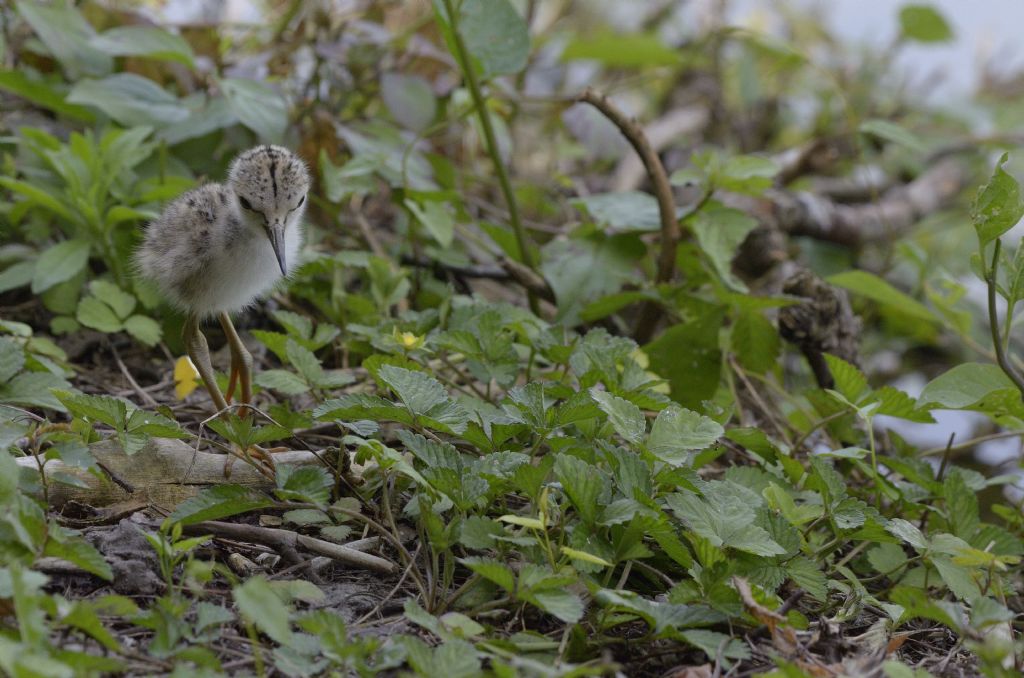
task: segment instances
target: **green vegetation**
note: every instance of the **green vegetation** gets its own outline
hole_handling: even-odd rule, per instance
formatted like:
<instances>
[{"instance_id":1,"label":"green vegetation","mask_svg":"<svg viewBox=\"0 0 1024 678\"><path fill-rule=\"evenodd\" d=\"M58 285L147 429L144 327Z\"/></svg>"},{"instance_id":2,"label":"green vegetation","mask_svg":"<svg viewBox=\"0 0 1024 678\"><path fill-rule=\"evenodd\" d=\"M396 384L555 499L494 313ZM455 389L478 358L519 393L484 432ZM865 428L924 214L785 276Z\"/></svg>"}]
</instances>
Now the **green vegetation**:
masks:
<instances>
[{"instance_id":1,"label":"green vegetation","mask_svg":"<svg viewBox=\"0 0 1024 678\"><path fill-rule=\"evenodd\" d=\"M365 8L337 16L315 2L266 2L267 25L154 26L112 3L23 0L1 6L2 38L0 163L0 670L11 676L161 675L677 676L1020 675L1024 660L1020 623L1024 521L1008 470L976 465L967 454L981 441L1024 434L1024 369L1013 330L1024 287L1024 247L1007 234L1024 213L1010 148L1022 114L1013 83L997 83L975 101L998 129L984 139L952 112L928 109L889 80L889 60L908 44L949 42L956 31L928 4L908 5L894 18L902 33L886 54L852 55L813 16L784 12L790 43L716 22L680 40L657 34L673 3L621 35L592 3L496 0L354 3ZM301 269L239 324L257 358L255 416L217 418L181 363L180 321L130 265L142 226L183 190L223 174L233 154L258 143L285 143L308 160L315 176ZM920 449L899 435L943 410L968 410L986 423L934 449ZM249 477L252 448L271 445L305 453L314 463L281 462ZM108 454L156 471L143 487L106 461ZM216 483L195 481L207 451L229 459ZM969 300L972 275L988 290L984 305ZM916 397L893 384L909 376L925 384ZM178 450L181 474L164 470L166 450Z\"/></svg>"}]
</instances>

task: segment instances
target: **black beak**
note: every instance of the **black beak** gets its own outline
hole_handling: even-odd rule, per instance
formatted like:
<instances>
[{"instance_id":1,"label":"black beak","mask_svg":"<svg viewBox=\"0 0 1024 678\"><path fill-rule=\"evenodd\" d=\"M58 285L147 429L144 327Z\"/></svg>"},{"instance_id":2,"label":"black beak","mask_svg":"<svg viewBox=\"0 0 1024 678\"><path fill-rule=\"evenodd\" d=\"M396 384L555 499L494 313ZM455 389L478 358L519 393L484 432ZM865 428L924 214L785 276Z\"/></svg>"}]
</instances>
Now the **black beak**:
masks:
<instances>
[{"instance_id":1,"label":"black beak","mask_svg":"<svg viewBox=\"0 0 1024 678\"><path fill-rule=\"evenodd\" d=\"M287 275L287 270L285 254L284 235L285 224L274 224L268 231L268 235L273 249L283 275Z\"/></svg>"}]
</instances>

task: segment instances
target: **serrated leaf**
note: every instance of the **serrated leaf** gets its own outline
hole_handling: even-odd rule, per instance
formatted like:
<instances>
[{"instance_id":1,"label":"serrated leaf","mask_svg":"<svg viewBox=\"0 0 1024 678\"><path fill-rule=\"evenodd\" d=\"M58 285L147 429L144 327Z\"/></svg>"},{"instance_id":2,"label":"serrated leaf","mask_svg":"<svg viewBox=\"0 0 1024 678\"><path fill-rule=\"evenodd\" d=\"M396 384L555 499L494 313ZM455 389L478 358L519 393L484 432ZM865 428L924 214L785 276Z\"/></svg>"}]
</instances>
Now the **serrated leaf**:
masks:
<instances>
[{"instance_id":1,"label":"serrated leaf","mask_svg":"<svg viewBox=\"0 0 1024 678\"><path fill-rule=\"evenodd\" d=\"M97 422L104 423L116 429L124 429L127 419L127 404L123 400L107 396L97 396L72 393L68 391L56 391L55 395L71 414Z\"/></svg>"},{"instance_id":2,"label":"serrated leaf","mask_svg":"<svg viewBox=\"0 0 1024 678\"><path fill-rule=\"evenodd\" d=\"M515 591L515 575L510 567L494 559L479 557L462 558L459 562L484 578L496 584L509 593Z\"/></svg>"},{"instance_id":3,"label":"serrated leaf","mask_svg":"<svg viewBox=\"0 0 1024 678\"><path fill-rule=\"evenodd\" d=\"M289 338L286 343L286 354L289 361L310 384L315 384L323 377L323 369L320 362L310 350L300 345L293 339Z\"/></svg>"},{"instance_id":4,"label":"serrated leaf","mask_svg":"<svg viewBox=\"0 0 1024 678\"><path fill-rule=\"evenodd\" d=\"M287 647L293 643L294 636L290 623L291 615L288 607L263 576L254 576L232 590L233 596L240 613L275 641Z\"/></svg>"},{"instance_id":5,"label":"serrated leaf","mask_svg":"<svg viewBox=\"0 0 1024 678\"><path fill-rule=\"evenodd\" d=\"M703 449L715 443L724 433L722 426L713 420L690 410L672 405L660 412L653 424L647 447L651 454L663 461L675 465L685 464L690 458L691 451Z\"/></svg>"},{"instance_id":6,"label":"serrated leaf","mask_svg":"<svg viewBox=\"0 0 1024 678\"><path fill-rule=\"evenodd\" d=\"M274 504L269 498L246 487L228 484L206 488L197 495L182 502L168 518L170 522L180 522L186 525L211 520L215 520L251 511L270 507Z\"/></svg>"},{"instance_id":7,"label":"serrated leaf","mask_svg":"<svg viewBox=\"0 0 1024 678\"><path fill-rule=\"evenodd\" d=\"M332 478L324 468L317 466L304 466L282 465L277 468L277 485L276 494L283 499L309 502L319 505L325 505L329 499L334 482Z\"/></svg>"},{"instance_id":8,"label":"serrated leaf","mask_svg":"<svg viewBox=\"0 0 1024 678\"><path fill-rule=\"evenodd\" d=\"M11 379L5 384L0 384L0 402L28 407L42 407L64 412L65 407L52 393L53 389L70 389L70 384L63 378L48 372L22 372Z\"/></svg>"},{"instance_id":9,"label":"serrated leaf","mask_svg":"<svg viewBox=\"0 0 1024 678\"><path fill-rule=\"evenodd\" d=\"M7 382L24 367L25 361L24 351L21 346L14 341L5 337L0 337L0 383Z\"/></svg>"},{"instance_id":10,"label":"serrated leaf","mask_svg":"<svg viewBox=\"0 0 1024 678\"><path fill-rule=\"evenodd\" d=\"M278 369L260 371L254 378L254 383L263 388L272 389L286 395L297 395L309 391L310 387L303 379L294 373L287 370Z\"/></svg>"},{"instance_id":11,"label":"serrated leaf","mask_svg":"<svg viewBox=\"0 0 1024 678\"><path fill-rule=\"evenodd\" d=\"M113 580L113 573L110 566L99 551L85 540L77 537L66 537L59 540L52 538L48 539L44 551L44 555L63 559L73 563L86 571L108 581Z\"/></svg>"},{"instance_id":12,"label":"serrated leaf","mask_svg":"<svg viewBox=\"0 0 1024 678\"><path fill-rule=\"evenodd\" d=\"M835 382L835 388L849 401L856 404L868 388L867 378L856 366L836 356L825 353L824 357Z\"/></svg>"},{"instance_id":13,"label":"serrated leaf","mask_svg":"<svg viewBox=\"0 0 1024 678\"><path fill-rule=\"evenodd\" d=\"M615 430L623 439L635 444L641 441L646 430L646 420L638 407L631 402L595 387L590 389L590 395L598 405L608 416L609 421Z\"/></svg>"},{"instance_id":14,"label":"serrated leaf","mask_svg":"<svg viewBox=\"0 0 1024 678\"><path fill-rule=\"evenodd\" d=\"M710 481L705 487L703 499L692 493L674 493L666 497L666 503L695 533L708 540L715 546L732 548L763 556L779 555L785 553L785 549L772 539L764 529L753 524L755 516L753 508L764 502L758 494L729 481Z\"/></svg>"},{"instance_id":15,"label":"serrated leaf","mask_svg":"<svg viewBox=\"0 0 1024 678\"><path fill-rule=\"evenodd\" d=\"M609 492L607 478L593 465L583 460L568 454L560 454L555 460L555 474L576 510L585 523L589 524L596 521Z\"/></svg>"}]
</instances>

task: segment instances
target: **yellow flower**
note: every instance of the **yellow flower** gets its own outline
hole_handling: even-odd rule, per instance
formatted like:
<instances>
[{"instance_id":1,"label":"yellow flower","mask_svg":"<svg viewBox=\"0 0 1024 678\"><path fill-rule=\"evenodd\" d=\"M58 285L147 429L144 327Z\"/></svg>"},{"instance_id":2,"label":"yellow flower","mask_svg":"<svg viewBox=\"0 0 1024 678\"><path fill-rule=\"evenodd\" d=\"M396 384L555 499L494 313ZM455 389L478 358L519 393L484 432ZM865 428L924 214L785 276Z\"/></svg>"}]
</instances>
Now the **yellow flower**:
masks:
<instances>
[{"instance_id":1,"label":"yellow flower","mask_svg":"<svg viewBox=\"0 0 1024 678\"><path fill-rule=\"evenodd\" d=\"M180 400L184 400L190 393L196 389L197 385L198 372L188 356L182 356L175 362L174 373L175 391L176 397Z\"/></svg>"},{"instance_id":2,"label":"yellow flower","mask_svg":"<svg viewBox=\"0 0 1024 678\"><path fill-rule=\"evenodd\" d=\"M399 333L396 328L394 332L394 337L398 343L402 345L407 350L414 350L422 347L425 342L425 337L409 332L403 332Z\"/></svg>"}]
</instances>

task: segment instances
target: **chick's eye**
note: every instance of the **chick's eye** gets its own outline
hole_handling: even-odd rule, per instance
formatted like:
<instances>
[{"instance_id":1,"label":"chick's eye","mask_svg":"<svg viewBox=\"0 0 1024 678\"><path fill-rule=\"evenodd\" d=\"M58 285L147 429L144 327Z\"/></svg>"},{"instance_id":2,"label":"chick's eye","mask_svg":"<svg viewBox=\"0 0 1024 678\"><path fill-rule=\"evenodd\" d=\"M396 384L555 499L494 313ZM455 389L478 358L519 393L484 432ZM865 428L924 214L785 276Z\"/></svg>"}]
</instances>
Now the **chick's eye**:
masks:
<instances>
[{"instance_id":1,"label":"chick's eye","mask_svg":"<svg viewBox=\"0 0 1024 678\"><path fill-rule=\"evenodd\" d=\"M254 209L247 199L245 197L239 196L239 202L243 208L250 211L254 211Z\"/></svg>"}]
</instances>

